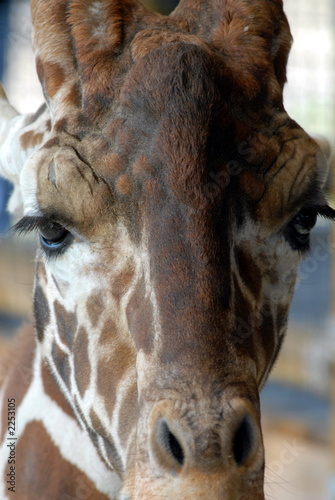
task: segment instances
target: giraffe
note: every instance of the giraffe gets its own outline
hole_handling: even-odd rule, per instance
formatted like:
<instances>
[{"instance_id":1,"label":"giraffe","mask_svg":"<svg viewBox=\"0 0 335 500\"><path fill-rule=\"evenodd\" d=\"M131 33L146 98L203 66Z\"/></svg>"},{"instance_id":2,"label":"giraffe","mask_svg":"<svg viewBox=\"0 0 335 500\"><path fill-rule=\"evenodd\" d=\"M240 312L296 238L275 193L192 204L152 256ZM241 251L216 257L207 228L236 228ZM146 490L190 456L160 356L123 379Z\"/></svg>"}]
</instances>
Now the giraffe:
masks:
<instances>
[{"instance_id":1,"label":"giraffe","mask_svg":"<svg viewBox=\"0 0 335 500\"><path fill-rule=\"evenodd\" d=\"M46 102L34 115L19 116L1 91L0 172L16 186L8 207L22 217L14 228L21 233L36 231L39 235L33 300L34 326L24 328L2 361L0 485L0 498L41 499L108 499L264 500L264 451L260 420L259 393L276 359L285 334L298 263L309 247L309 235L319 215L332 219L335 215L322 192L328 166L317 144L287 115L282 102L291 36L281 0L182 0L168 17L149 11L136 0L32 0L33 42L38 74ZM15 439L8 434L13 411L16 419Z\"/></svg>"}]
</instances>

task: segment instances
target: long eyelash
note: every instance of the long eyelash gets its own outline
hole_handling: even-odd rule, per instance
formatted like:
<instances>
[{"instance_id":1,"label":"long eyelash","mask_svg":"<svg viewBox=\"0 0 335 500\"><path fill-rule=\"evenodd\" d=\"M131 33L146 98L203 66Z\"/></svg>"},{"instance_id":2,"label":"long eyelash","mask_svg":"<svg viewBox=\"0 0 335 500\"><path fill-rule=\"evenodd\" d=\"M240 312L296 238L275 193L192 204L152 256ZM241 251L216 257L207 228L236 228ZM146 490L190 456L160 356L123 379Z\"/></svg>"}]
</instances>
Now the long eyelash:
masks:
<instances>
[{"instance_id":1,"label":"long eyelash","mask_svg":"<svg viewBox=\"0 0 335 500\"><path fill-rule=\"evenodd\" d=\"M13 234L25 234L29 233L33 231L38 231L42 227L48 222L50 222L50 219L44 216L24 216L21 220L16 223L12 228Z\"/></svg>"},{"instance_id":2,"label":"long eyelash","mask_svg":"<svg viewBox=\"0 0 335 500\"><path fill-rule=\"evenodd\" d=\"M319 216L324 217L328 219L335 220L335 210L328 205L324 205L326 206L317 206L313 207L316 211Z\"/></svg>"},{"instance_id":3,"label":"long eyelash","mask_svg":"<svg viewBox=\"0 0 335 500\"><path fill-rule=\"evenodd\" d=\"M32 216L26 215L11 228L14 234L26 234L35 231L41 230L46 227L51 223L59 224L70 231L73 226L72 222L65 216L51 212L40 216Z\"/></svg>"},{"instance_id":4,"label":"long eyelash","mask_svg":"<svg viewBox=\"0 0 335 500\"><path fill-rule=\"evenodd\" d=\"M34 231L38 231L42 227L53 220L51 218L44 216L25 216L13 226L12 229L13 234L27 234ZM314 206L317 213L320 216L328 219L335 220L335 210L328 205L322 206Z\"/></svg>"}]
</instances>

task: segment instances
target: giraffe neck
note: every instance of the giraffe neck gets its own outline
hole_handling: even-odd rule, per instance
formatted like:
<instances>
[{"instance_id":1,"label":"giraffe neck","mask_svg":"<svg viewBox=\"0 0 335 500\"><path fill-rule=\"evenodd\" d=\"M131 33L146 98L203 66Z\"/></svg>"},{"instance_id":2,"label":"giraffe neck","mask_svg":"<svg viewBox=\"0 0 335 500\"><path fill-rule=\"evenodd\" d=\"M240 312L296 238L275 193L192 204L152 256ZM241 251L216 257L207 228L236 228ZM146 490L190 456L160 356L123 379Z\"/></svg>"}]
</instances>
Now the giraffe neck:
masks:
<instances>
[{"instance_id":1,"label":"giraffe neck","mask_svg":"<svg viewBox=\"0 0 335 500\"><path fill-rule=\"evenodd\" d=\"M108 468L94 445L86 430L80 426L69 404L61 393L48 368L42 358L39 350L36 346L32 328L25 328L20 334L19 351L8 352L7 363L3 365L9 368L1 393L0 405L2 416L0 455L0 498L4 500L13 496L13 490L8 490L11 486L8 474L14 472L14 491L19 486L20 497L29 498L38 498L38 487L42 489L47 498L87 498L116 499L121 488L121 481L117 473ZM8 423L8 401L15 401L15 425L14 436L9 434ZM38 464L32 477L29 462ZM15 462L8 463L9 458Z\"/></svg>"}]
</instances>

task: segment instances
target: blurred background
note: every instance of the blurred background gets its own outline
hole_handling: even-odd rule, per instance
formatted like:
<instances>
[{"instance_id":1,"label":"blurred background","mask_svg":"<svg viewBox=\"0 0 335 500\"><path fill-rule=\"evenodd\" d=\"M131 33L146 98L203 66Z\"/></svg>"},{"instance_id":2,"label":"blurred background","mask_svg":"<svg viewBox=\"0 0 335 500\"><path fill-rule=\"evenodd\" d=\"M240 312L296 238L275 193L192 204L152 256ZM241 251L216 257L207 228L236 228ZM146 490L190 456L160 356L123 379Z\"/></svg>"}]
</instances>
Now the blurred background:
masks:
<instances>
[{"instance_id":1,"label":"blurred background","mask_svg":"<svg viewBox=\"0 0 335 500\"><path fill-rule=\"evenodd\" d=\"M291 312L290 325L285 344L275 368L262 394L263 421L266 449L266 498L278 500L335 500L335 295L334 249L335 241L329 222L319 221L313 233L311 251L302 263ZM333 195L335 163L331 151L335 136L335 0L283 0L294 38L294 43L289 62L287 87L285 93L285 105L290 115L312 135L321 137L332 166L329 181L329 194ZM28 0L0 0L0 77L12 104L22 113L35 111L43 100L36 75L31 45L31 24ZM13 223L4 209L11 188L6 182L0 181L0 348L22 322L31 317L31 294L33 283L34 257L34 238L12 238L8 230ZM146 6L167 14L178 4L177 0L142 0Z\"/></svg>"}]
</instances>

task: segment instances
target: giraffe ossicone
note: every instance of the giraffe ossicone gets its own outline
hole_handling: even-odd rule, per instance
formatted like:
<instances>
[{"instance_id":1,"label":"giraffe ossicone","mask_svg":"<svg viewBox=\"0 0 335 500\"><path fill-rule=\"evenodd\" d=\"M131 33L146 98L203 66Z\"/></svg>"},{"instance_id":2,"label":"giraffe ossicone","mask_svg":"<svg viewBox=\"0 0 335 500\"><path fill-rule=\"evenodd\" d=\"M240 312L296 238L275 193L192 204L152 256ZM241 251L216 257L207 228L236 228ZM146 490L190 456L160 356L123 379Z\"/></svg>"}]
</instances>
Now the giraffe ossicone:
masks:
<instances>
[{"instance_id":1,"label":"giraffe ossicone","mask_svg":"<svg viewBox=\"0 0 335 500\"><path fill-rule=\"evenodd\" d=\"M260 420L259 394L281 347L300 259L309 246L309 235L319 215L335 218L323 192L328 166L318 146L285 112L282 95L291 36L281 0L181 0L174 12L165 17L145 9L137 0L31 0L36 66L47 103L32 116L19 116L0 91L0 173L16 185L10 209L23 212L15 230L40 234L34 290L34 330L27 328L16 339L15 356L3 360L1 401L3 417L0 460L0 498L12 498L8 489L7 404L14 397L17 423L15 468L18 497L33 500L43 498L230 500L264 499L264 454Z\"/></svg>"}]
</instances>

